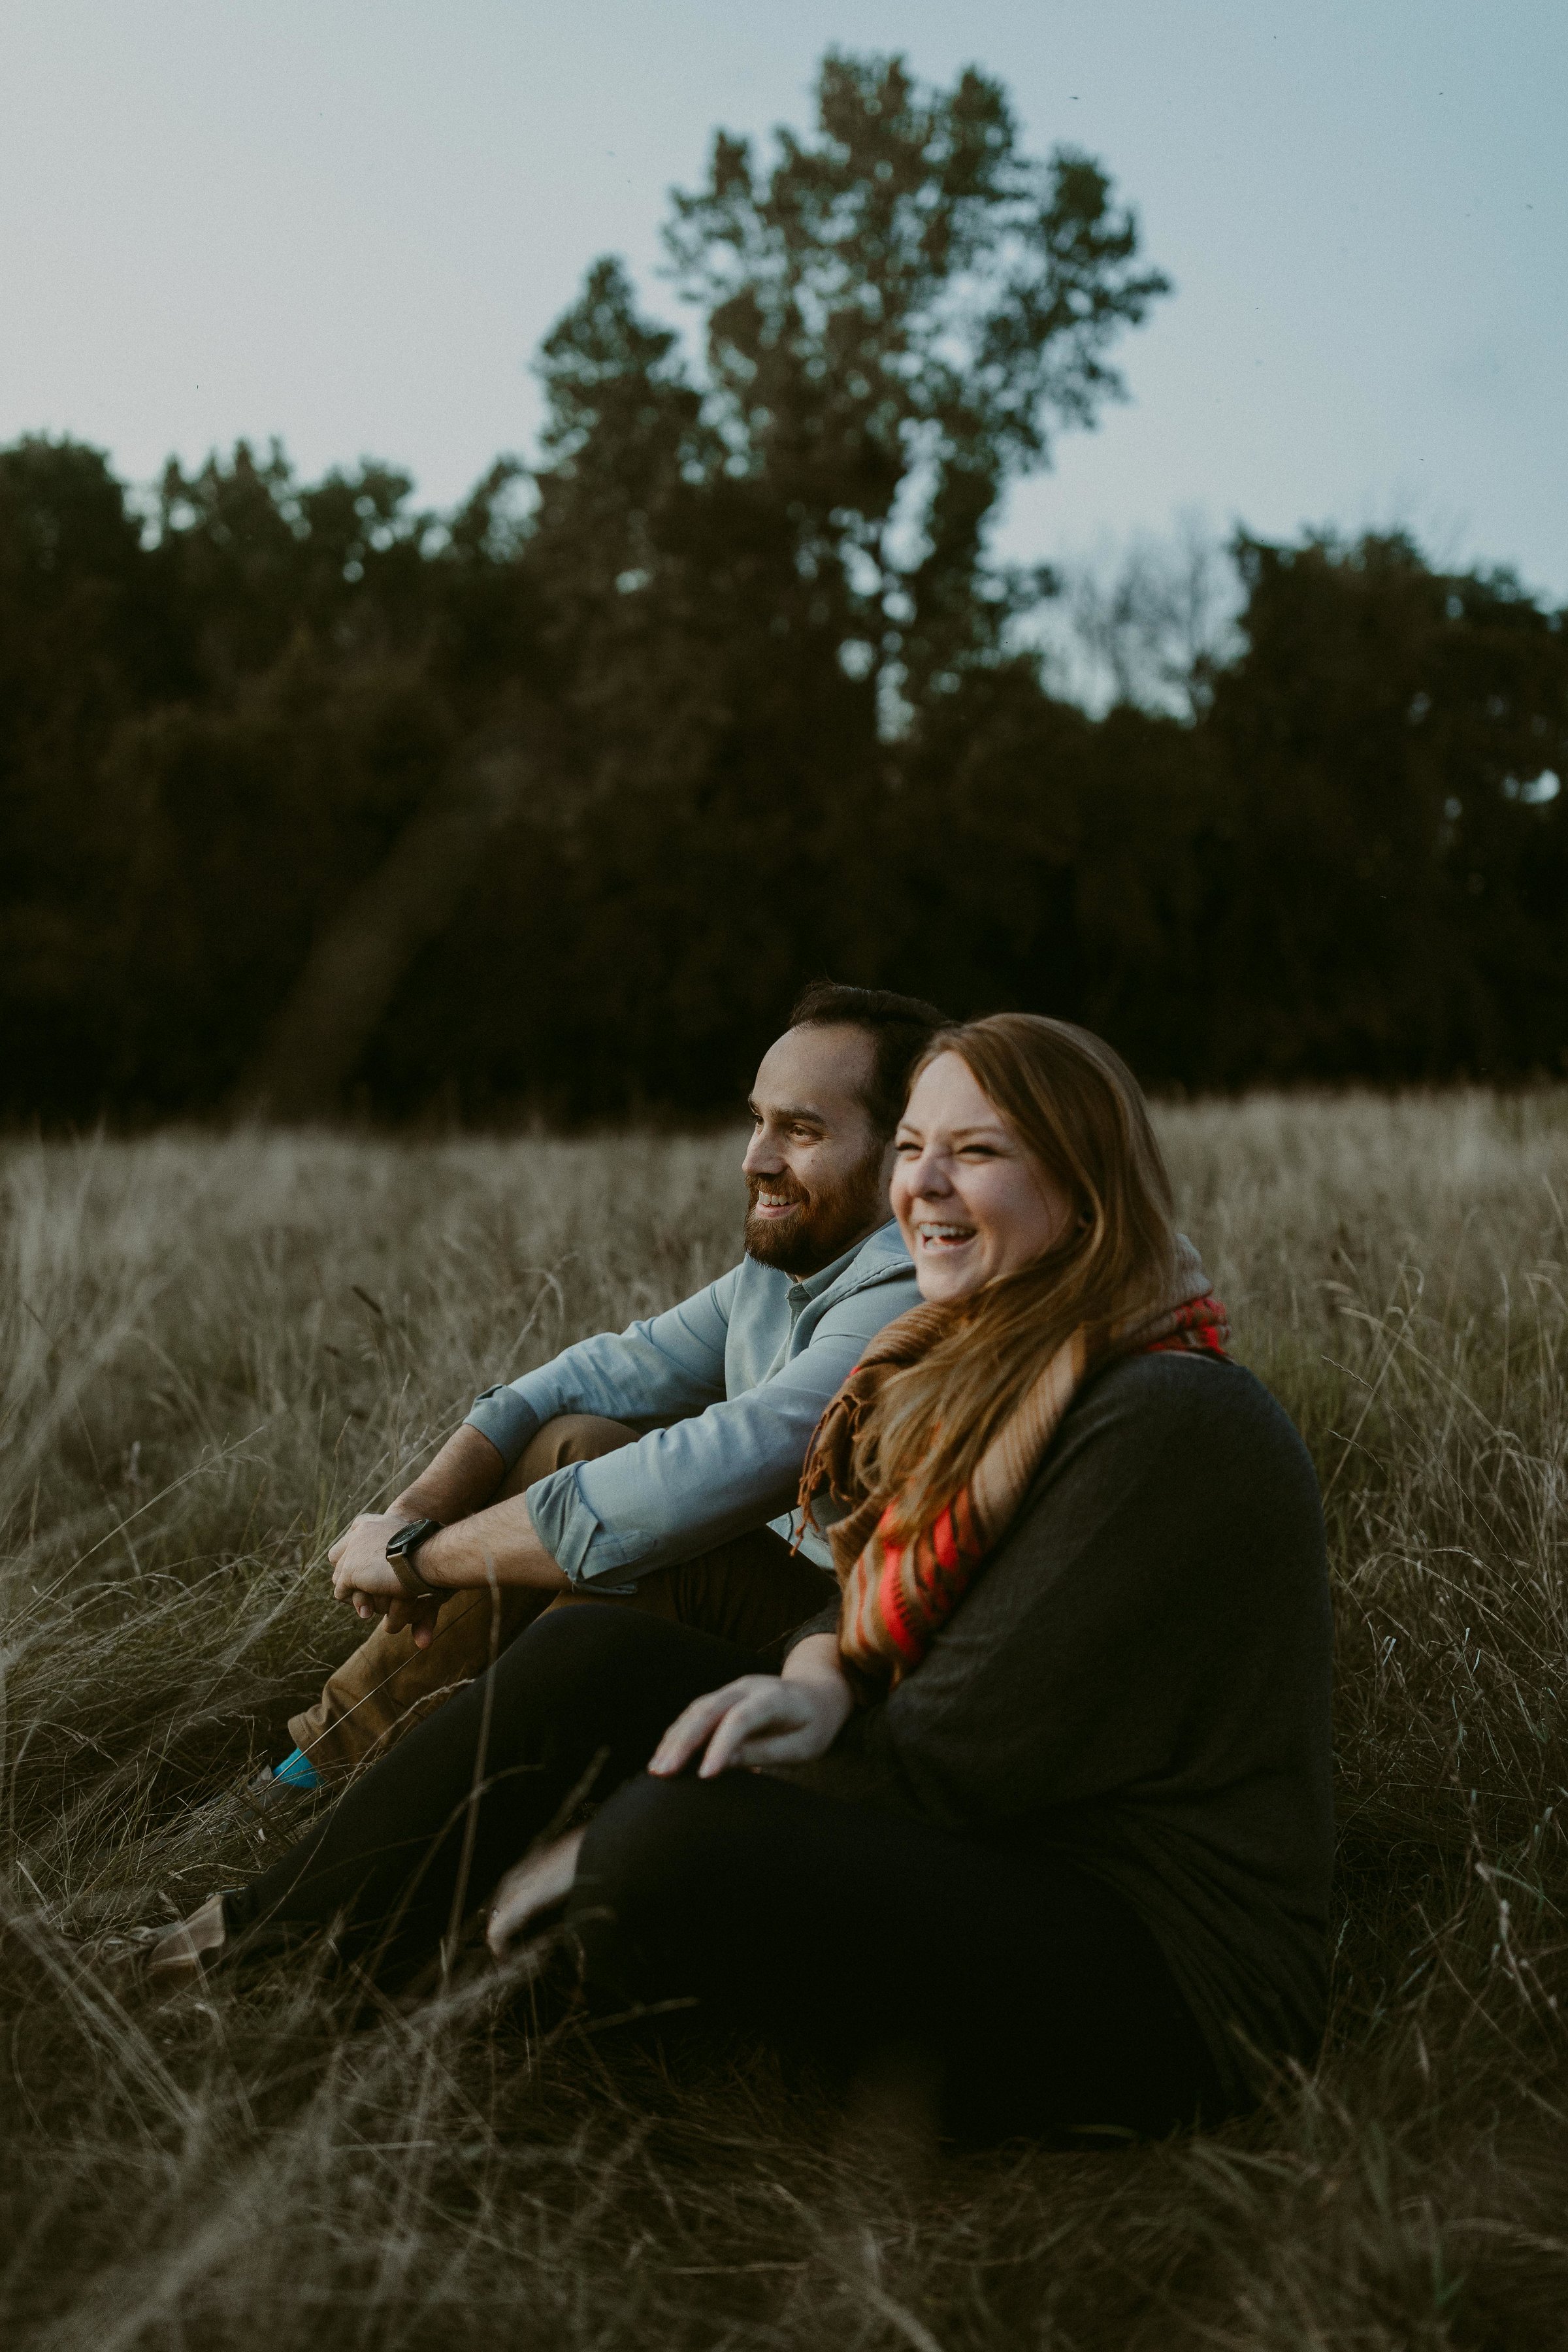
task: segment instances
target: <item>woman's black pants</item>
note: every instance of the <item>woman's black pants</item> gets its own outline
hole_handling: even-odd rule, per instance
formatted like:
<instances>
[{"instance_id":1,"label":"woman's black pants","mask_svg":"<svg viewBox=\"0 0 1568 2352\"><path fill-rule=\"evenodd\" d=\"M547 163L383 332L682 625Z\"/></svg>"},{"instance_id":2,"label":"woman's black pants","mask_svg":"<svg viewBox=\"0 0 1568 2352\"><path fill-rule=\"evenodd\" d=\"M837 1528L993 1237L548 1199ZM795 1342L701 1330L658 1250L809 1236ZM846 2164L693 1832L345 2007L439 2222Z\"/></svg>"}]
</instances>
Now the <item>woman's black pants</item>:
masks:
<instances>
[{"instance_id":1,"label":"woman's black pants","mask_svg":"<svg viewBox=\"0 0 1568 2352\"><path fill-rule=\"evenodd\" d=\"M568 1915L595 1983L617 2000L681 2000L837 2063L907 2052L941 2074L942 2108L954 2129L993 2137L1113 2127L1156 2133L1220 2112L1211 2060L1154 1940L1122 1900L1079 1869L979 1844L921 1822L853 1805L747 1771L655 1780L643 1769L665 1727L694 1696L763 1665L728 1643L682 1625L604 1605L549 1612L348 1790L321 1824L226 1906L232 1931L285 1937L336 1926L341 1949L388 1983L407 1980L575 1796L605 1798L585 1838Z\"/></svg>"}]
</instances>

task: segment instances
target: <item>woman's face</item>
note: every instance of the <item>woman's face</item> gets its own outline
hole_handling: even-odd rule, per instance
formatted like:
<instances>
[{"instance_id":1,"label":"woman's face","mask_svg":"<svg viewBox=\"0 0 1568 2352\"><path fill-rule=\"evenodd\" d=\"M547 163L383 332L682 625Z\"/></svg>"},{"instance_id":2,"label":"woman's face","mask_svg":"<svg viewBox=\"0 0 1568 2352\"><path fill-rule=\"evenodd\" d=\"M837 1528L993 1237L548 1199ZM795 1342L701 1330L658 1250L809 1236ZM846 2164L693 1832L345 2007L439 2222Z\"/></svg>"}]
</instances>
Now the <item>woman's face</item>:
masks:
<instances>
[{"instance_id":1,"label":"woman's face","mask_svg":"<svg viewBox=\"0 0 1568 2352\"><path fill-rule=\"evenodd\" d=\"M957 1052L939 1055L920 1076L898 1130L890 1199L925 1300L944 1303L962 1298L998 1277L1020 1270L1058 1238L1072 1215L1066 1194L1027 1152Z\"/></svg>"}]
</instances>

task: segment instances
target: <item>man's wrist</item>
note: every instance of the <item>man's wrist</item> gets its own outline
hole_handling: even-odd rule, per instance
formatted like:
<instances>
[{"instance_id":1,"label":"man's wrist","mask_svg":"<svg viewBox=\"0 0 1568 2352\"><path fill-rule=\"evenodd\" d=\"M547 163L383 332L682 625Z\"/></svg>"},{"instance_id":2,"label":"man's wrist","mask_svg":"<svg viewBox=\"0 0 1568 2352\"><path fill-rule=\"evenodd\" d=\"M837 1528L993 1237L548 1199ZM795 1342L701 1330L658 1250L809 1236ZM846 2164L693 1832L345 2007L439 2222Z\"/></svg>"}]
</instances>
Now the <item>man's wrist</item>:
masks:
<instances>
[{"instance_id":1,"label":"man's wrist","mask_svg":"<svg viewBox=\"0 0 1568 2352\"><path fill-rule=\"evenodd\" d=\"M412 1565L422 1582L447 1591L485 1586L493 1581L553 1592L568 1590L570 1581L533 1531L523 1498L515 1498L493 1514L488 1511L442 1525L416 1548Z\"/></svg>"},{"instance_id":2,"label":"man's wrist","mask_svg":"<svg viewBox=\"0 0 1568 2352\"><path fill-rule=\"evenodd\" d=\"M385 1517L406 1524L424 1518L433 1519L443 1525L447 1524L429 1497L422 1497L415 1488L396 1497L387 1507Z\"/></svg>"},{"instance_id":3,"label":"man's wrist","mask_svg":"<svg viewBox=\"0 0 1568 2352\"><path fill-rule=\"evenodd\" d=\"M443 1525L417 1549L415 1564L417 1573L426 1583L444 1589L450 1589L447 1579L442 1575L443 1555L449 1557L452 1548L453 1528Z\"/></svg>"},{"instance_id":4,"label":"man's wrist","mask_svg":"<svg viewBox=\"0 0 1568 2352\"><path fill-rule=\"evenodd\" d=\"M406 1598L415 1603L431 1597L432 1581L427 1573L427 1558L432 1541L442 1531L440 1523L426 1515L410 1520L401 1519L384 1546L385 1558Z\"/></svg>"}]
</instances>

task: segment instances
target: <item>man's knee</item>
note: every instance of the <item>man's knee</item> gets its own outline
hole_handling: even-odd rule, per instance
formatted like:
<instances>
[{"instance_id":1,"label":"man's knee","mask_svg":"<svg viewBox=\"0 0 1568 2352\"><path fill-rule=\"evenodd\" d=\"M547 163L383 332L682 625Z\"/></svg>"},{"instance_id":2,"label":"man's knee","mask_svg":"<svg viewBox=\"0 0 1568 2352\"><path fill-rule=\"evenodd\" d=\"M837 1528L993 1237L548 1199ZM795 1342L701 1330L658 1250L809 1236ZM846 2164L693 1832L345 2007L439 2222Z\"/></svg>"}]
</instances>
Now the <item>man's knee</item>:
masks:
<instances>
[{"instance_id":1,"label":"man's knee","mask_svg":"<svg viewBox=\"0 0 1568 2352\"><path fill-rule=\"evenodd\" d=\"M507 1651L496 1669L509 1686L535 1693L548 1692L555 1702L569 1706L590 1694L613 1694L622 1676L637 1677L648 1622L610 1602L584 1598L580 1606L547 1609Z\"/></svg>"},{"instance_id":2,"label":"man's knee","mask_svg":"<svg viewBox=\"0 0 1568 2352\"><path fill-rule=\"evenodd\" d=\"M537 1431L497 1490L497 1501L519 1495L548 1475L571 1464L595 1459L636 1442L637 1433L619 1422L592 1414L571 1413L553 1416Z\"/></svg>"}]
</instances>

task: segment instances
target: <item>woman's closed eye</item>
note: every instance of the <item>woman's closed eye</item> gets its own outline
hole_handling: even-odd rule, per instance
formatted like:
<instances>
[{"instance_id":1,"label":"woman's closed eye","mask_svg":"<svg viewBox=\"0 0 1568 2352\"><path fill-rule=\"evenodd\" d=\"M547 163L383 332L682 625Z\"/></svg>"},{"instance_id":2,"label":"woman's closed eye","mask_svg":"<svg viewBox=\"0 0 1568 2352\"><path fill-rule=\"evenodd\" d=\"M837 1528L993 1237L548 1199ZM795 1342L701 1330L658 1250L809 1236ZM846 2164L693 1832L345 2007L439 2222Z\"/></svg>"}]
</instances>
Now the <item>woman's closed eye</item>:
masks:
<instances>
[{"instance_id":1,"label":"woman's closed eye","mask_svg":"<svg viewBox=\"0 0 1568 2352\"><path fill-rule=\"evenodd\" d=\"M974 1141L951 1147L945 1156L963 1160L988 1160L1012 1156L998 1143ZM894 1144L895 1157L903 1160L918 1159L926 1148L923 1142L910 1138L899 1138Z\"/></svg>"}]
</instances>

